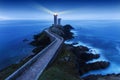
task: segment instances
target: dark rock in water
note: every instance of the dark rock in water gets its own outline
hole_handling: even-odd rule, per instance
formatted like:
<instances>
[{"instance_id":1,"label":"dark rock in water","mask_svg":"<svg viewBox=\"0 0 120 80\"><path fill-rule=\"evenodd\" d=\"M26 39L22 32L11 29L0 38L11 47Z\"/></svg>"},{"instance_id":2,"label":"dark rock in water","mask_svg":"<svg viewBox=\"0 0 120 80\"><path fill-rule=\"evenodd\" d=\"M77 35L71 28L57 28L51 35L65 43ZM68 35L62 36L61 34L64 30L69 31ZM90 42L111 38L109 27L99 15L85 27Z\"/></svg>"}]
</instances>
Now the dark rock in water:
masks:
<instances>
[{"instance_id":1,"label":"dark rock in water","mask_svg":"<svg viewBox=\"0 0 120 80\"><path fill-rule=\"evenodd\" d=\"M70 30L74 29L71 25L67 24L68 25L63 26L65 31L70 31Z\"/></svg>"},{"instance_id":2,"label":"dark rock in water","mask_svg":"<svg viewBox=\"0 0 120 80\"><path fill-rule=\"evenodd\" d=\"M97 61L99 62L89 63L87 64L89 68L90 67L92 70L103 69L107 68L110 64L109 62L103 61Z\"/></svg>"},{"instance_id":3,"label":"dark rock in water","mask_svg":"<svg viewBox=\"0 0 120 80\"><path fill-rule=\"evenodd\" d=\"M72 52L76 55L78 62L80 58L81 60L82 58L82 61L86 62L90 60L99 58L100 56L101 55L97 54L88 53L89 50L90 49L84 46L77 46L79 47L74 47L72 48Z\"/></svg>"},{"instance_id":4,"label":"dark rock in water","mask_svg":"<svg viewBox=\"0 0 120 80\"><path fill-rule=\"evenodd\" d=\"M73 33L72 34L71 30L74 29L71 25L66 25L62 27L64 28L63 29L64 35L62 37L66 40L74 38Z\"/></svg>"},{"instance_id":5,"label":"dark rock in water","mask_svg":"<svg viewBox=\"0 0 120 80\"><path fill-rule=\"evenodd\" d=\"M72 51L74 52L72 53L84 52L89 51L89 48L88 48L84 46L76 46L78 47L73 47Z\"/></svg>"},{"instance_id":6,"label":"dark rock in water","mask_svg":"<svg viewBox=\"0 0 120 80\"><path fill-rule=\"evenodd\" d=\"M78 59L81 59L86 62L90 60L96 59L100 57L100 55L99 54L95 54L82 52L78 55L77 54Z\"/></svg>"},{"instance_id":7,"label":"dark rock in water","mask_svg":"<svg viewBox=\"0 0 120 80\"><path fill-rule=\"evenodd\" d=\"M79 71L80 75L82 75L92 70L96 70L103 69L107 68L110 64L109 62L103 61L97 61L99 62L90 63L82 65L80 67Z\"/></svg>"},{"instance_id":8,"label":"dark rock in water","mask_svg":"<svg viewBox=\"0 0 120 80\"><path fill-rule=\"evenodd\" d=\"M79 49L85 51L89 51L89 48L85 46L79 46Z\"/></svg>"},{"instance_id":9,"label":"dark rock in water","mask_svg":"<svg viewBox=\"0 0 120 80\"><path fill-rule=\"evenodd\" d=\"M72 45L77 45L79 43L75 42L77 43L72 43Z\"/></svg>"},{"instance_id":10,"label":"dark rock in water","mask_svg":"<svg viewBox=\"0 0 120 80\"><path fill-rule=\"evenodd\" d=\"M103 69L107 68L110 64L109 62L104 61L100 61L91 63L87 63L88 61L99 58L101 56L98 54L94 54L90 52L88 47L83 46L79 46L75 47L72 45L68 45L70 50L71 50L71 51L75 56L76 57L75 60L76 67L78 70L80 75L82 75L92 70L96 70Z\"/></svg>"},{"instance_id":11,"label":"dark rock in water","mask_svg":"<svg viewBox=\"0 0 120 80\"><path fill-rule=\"evenodd\" d=\"M25 42L30 41L28 39L24 39L23 42Z\"/></svg>"},{"instance_id":12,"label":"dark rock in water","mask_svg":"<svg viewBox=\"0 0 120 80\"><path fill-rule=\"evenodd\" d=\"M102 74L93 75L89 75L83 78L83 80L120 80L120 74L116 74L112 73L114 74L101 75Z\"/></svg>"}]
</instances>

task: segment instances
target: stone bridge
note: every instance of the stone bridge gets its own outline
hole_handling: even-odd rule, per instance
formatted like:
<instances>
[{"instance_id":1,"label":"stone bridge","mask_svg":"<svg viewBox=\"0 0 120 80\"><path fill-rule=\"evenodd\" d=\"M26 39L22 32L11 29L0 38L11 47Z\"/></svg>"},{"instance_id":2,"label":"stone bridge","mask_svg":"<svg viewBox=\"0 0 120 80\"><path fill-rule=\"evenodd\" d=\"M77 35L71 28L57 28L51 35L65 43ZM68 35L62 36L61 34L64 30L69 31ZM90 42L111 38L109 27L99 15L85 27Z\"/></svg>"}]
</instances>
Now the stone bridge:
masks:
<instances>
[{"instance_id":1,"label":"stone bridge","mask_svg":"<svg viewBox=\"0 0 120 80\"><path fill-rule=\"evenodd\" d=\"M61 47L63 42L64 42L63 38L51 32L47 29L45 31L50 38L52 38L52 40L51 44L50 44L44 49L31 59L16 71L4 80L38 80L39 76L41 75L48 65L53 59L57 53L58 51Z\"/></svg>"}]
</instances>

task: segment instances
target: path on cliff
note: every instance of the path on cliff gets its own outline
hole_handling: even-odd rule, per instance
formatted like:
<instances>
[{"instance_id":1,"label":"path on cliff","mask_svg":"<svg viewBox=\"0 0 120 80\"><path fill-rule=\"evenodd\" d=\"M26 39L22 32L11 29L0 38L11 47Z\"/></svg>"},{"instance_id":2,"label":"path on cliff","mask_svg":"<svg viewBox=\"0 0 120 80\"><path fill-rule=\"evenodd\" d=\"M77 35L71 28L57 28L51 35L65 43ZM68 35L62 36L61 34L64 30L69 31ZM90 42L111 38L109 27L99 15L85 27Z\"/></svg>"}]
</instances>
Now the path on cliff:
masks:
<instances>
[{"instance_id":1,"label":"path on cliff","mask_svg":"<svg viewBox=\"0 0 120 80\"><path fill-rule=\"evenodd\" d=\"M48 46L48 48L42 53L41 52L37 54L41 54L43 55L39 56L39 58L33 63L31 63L33 64L26 69L26 70L21 73L22 74L16 77L16 75L15 74L17 73L15 73L8 77L6 80L11 80L12 79L13 80L12 76L13 78L15 75L15 80L37 80L42 73L45 69L56 53L61 46L63 42L63 38L60 37L55 34L50 32L49 30L45 30L46 33L54 37L55 39L50 45L52 46Z\"/></svg>"}]
</instances>

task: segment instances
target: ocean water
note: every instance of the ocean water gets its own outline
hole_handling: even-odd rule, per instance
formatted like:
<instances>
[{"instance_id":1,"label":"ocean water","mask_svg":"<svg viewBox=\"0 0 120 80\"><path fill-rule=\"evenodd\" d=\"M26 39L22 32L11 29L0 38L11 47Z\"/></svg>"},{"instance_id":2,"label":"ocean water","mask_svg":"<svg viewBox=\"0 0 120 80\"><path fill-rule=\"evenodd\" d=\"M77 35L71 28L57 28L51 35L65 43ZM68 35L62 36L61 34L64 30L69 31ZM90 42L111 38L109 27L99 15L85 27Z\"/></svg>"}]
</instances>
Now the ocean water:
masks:
<instances>
[{"instance_id":1,"label":"ocean water","mask_svg":"<svg viewBox=\"0 0 120 80\"><path fill-rule=\"evenodd\" d=\"M0 21L0 69L2 69L10 65L11 64L17 63L18 62L27 56L31 54L32 54L32 50L34 47L30 45L29 44L30 40L31 42L33 38L33 35L39 33L44 29L50 26L51 24L51 22L49 21L43 21L27 20L8 20L6 21ZM29 41L22 41L26 39Z\"/></svg>"},{"instance_id":2,"label":"ocean water","mask_svg":"<svg viewBox=\"0 0 120 80\"><path fill-rule=\"evenodd\" d=\"M72 26L73 25L75 29L72 31L76 34L74 34L75 38L67 42L67 43L78 42L79 44L75 46L82 45L84 45L89 47L91 50L92 48L95 54L97 53L101 55L102 56L98 59L91 61L87 62L90 63L90 62L103 61L109 61L111 63L109 67L107 69L91 71L88 73L83 76L85 76L91 74L103 74L103 75L111 73L120 73L120 20L84 20L80 21L72 22Z\"/></svg>"},{"instance_id":3,"label":"ocean water","mask_svg":"<svg viewBox=\"0 0 120 80\"><path fill-rule=\"evenodd\" d=\"M102 56L99 59L91 61L88 62L102 61L108 61L111 63L109 67L107 69L91 71L85 75L94 74L101 74L116 73L120 73L120 21L118 20L81 20L79 21L62 21L63 26L64 25L67 24L71 24L75 29L73 30L75 38L66 42L70 43L75 42L79 42L78 46L79 45L83 45L87 46L93 50L94 52L94 54L98 53ZM16 63L23 59L25 57L31 54L33 52L31 52L34 47L29 45L29 42L33 40L32 39L33 35L38 33L42 31L44 29L48 27L52 24L52 21L41 21L29 20L25 20L17 21L13 20L11 21L0 21L0 69L1 69L11 64ZM24 42L23 39L28 39L29 41Z\"/></svg>"}]
</instances>

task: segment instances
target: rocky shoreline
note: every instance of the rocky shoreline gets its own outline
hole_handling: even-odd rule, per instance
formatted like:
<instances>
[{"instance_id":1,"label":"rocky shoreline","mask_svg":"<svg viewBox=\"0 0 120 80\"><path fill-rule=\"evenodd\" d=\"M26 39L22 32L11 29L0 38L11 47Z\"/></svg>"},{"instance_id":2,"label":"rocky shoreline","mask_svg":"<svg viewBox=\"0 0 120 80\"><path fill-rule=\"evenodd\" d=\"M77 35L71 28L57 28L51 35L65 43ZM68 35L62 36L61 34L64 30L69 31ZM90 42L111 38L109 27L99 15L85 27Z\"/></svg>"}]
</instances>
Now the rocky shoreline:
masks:
<instances>
[{"instance_id":1,"label":"rocky shoreline","mask_svg":"<svg viewBox=\"0 0 120 80\"><path fill-rule=\"evenodd\" d=\"M93 54L90 52L88 51L90 50L88 47L84 46L78 46L76 47L71 44L66 44L69 49L75 56L75 61L76 67L78 71L80 76L81 76L90 71L95 70L104 69L108 67L109 67L110 63L106 61L96 61L98 62L86 63L89 61L95 59L97 59L101 56L98 54Z\"/></svg>"},{"instance_id":2,"label":"rocky shoreline","mask_svg":"<svg viewBox=\"0 0 120 80\"><path fill-rule=\"evenodd\" d=\"M95 70L105 69L109 67L110 63L111 62L105 61L99 61L88 63L87 62L94 59L98 59L100 56L100 54L93 54L87 46L81 46L83 45L77 46L75 48L74 44L75 45L78 43L74 43L70 44L64 44L66 45L68 50L73 54L74 54L74 60L75 68L77 69L78 73L78 75L82 76L83 75L90 71ZM63 28L67 26L67 28L63 29L57 28L53 30L57 30L57 33L56 31L55 33L56 33L60 36L64 38L66 40L68 40L74 38L73 33L70 31L75 28L73 28L73 27L69 25L65 25L64 27L63 25ZM102 79L106 77L108 80L110 77L110 80L119 80L114 78L119 78L120 80L120 74L109 74L105 75L99 74L101 75L90 75L83 78L83 80L105 80L107 79ZM68 61L70 61L70 56L67 56L66 59ZM64 31L62 32L64 33L58 33L58 32L58 31L60 32ZM111 78L113 75L114 79ZM63 31L60 31L59 30L59 29L61 30Z\"/></svg>"},{"instance_id":3,"label":"rocky shoreline","mask_svg":"<svg viewBox=\"0 0 120 80\"><path fill-rule=\"evenodd\" d=\"M83 78L83 80L120 80L120 74L116 74L112 73L114 74L101 75L101 74L94 75L90 75Z\"/></svg>"},{"instance_id":4,"label":"rocky shoreline","mask_svg":"<svg viewBox=\"0 0 120 80\"><path fill-rule=\"evenodd\" d=\"M98 54L93 54L89 52L89 48L88 48L84 46L79 46L75 47L71 45L72 49L71 50L73 53L74 54L76 55L76 64L80 75L82 75L92 70L96 70L103 69L107 68L110 64L109 62L105 61L99 61L91 63L87 63L88 61L99 58L101 56Z\"/></svg>"},{"instance_id":5,"label":"rocky shoreline","mask_svg":"<svg viewBox=\"0 0 120 80\"><path fill-rule=\"evenodd\" d=\"M83 45L77 46L73 46L77 44L78 43L66 44L64 42L62 52L54 62L52 68L52 70L57 70L58 74L60 71L61 73L66 75L70 77L71 75L73 79L69 79L64 76L64 78L66 80L108 80L106 79L113 80L120 80L120 74L114 74L100 75L102 74L96 75L91 75L81 78L78 77L81 76L89 72L89 71L96 70L105 69L109 67L110 63L111 62L105 61L101 61L91 62L87 62L90 61L94 59L98 59L100 56L100 54L93 54L87 46L81 46ZM32 52L35 53L24 59L24 60L17 64L14 64L8 67L0 72L0 77L2 80L16 70L25 63L33 57L48 45L52 42L51 41L49 37L43 32L36 35L35 34L33 38L34 40L29 44L35 47ZM54 27L52 26L49 28L51 32L53 32L64 38L65 42L67 40L73 39L74 37L72 32L70 31L73 29L75 29L70 25L64 25L66 26L62 26ZM52 80L54 79L49 79L49 76L48 79L39 79L42 80ZM55 73L54 75L60 76L60 75L63 76L63 75L60 74L58 75ZM45 72L49 72L48 73L50 72L46 70ZM46 78L46 73L45 76ZM6 76L1 76L4 75ZM62 80L63 80L63 78L61 79ZM24 41L26 41L25 39ZM51 68L50 69L51 71ZM51 72L50 73L51 75Z\"/></svg>"}]
</instances>

